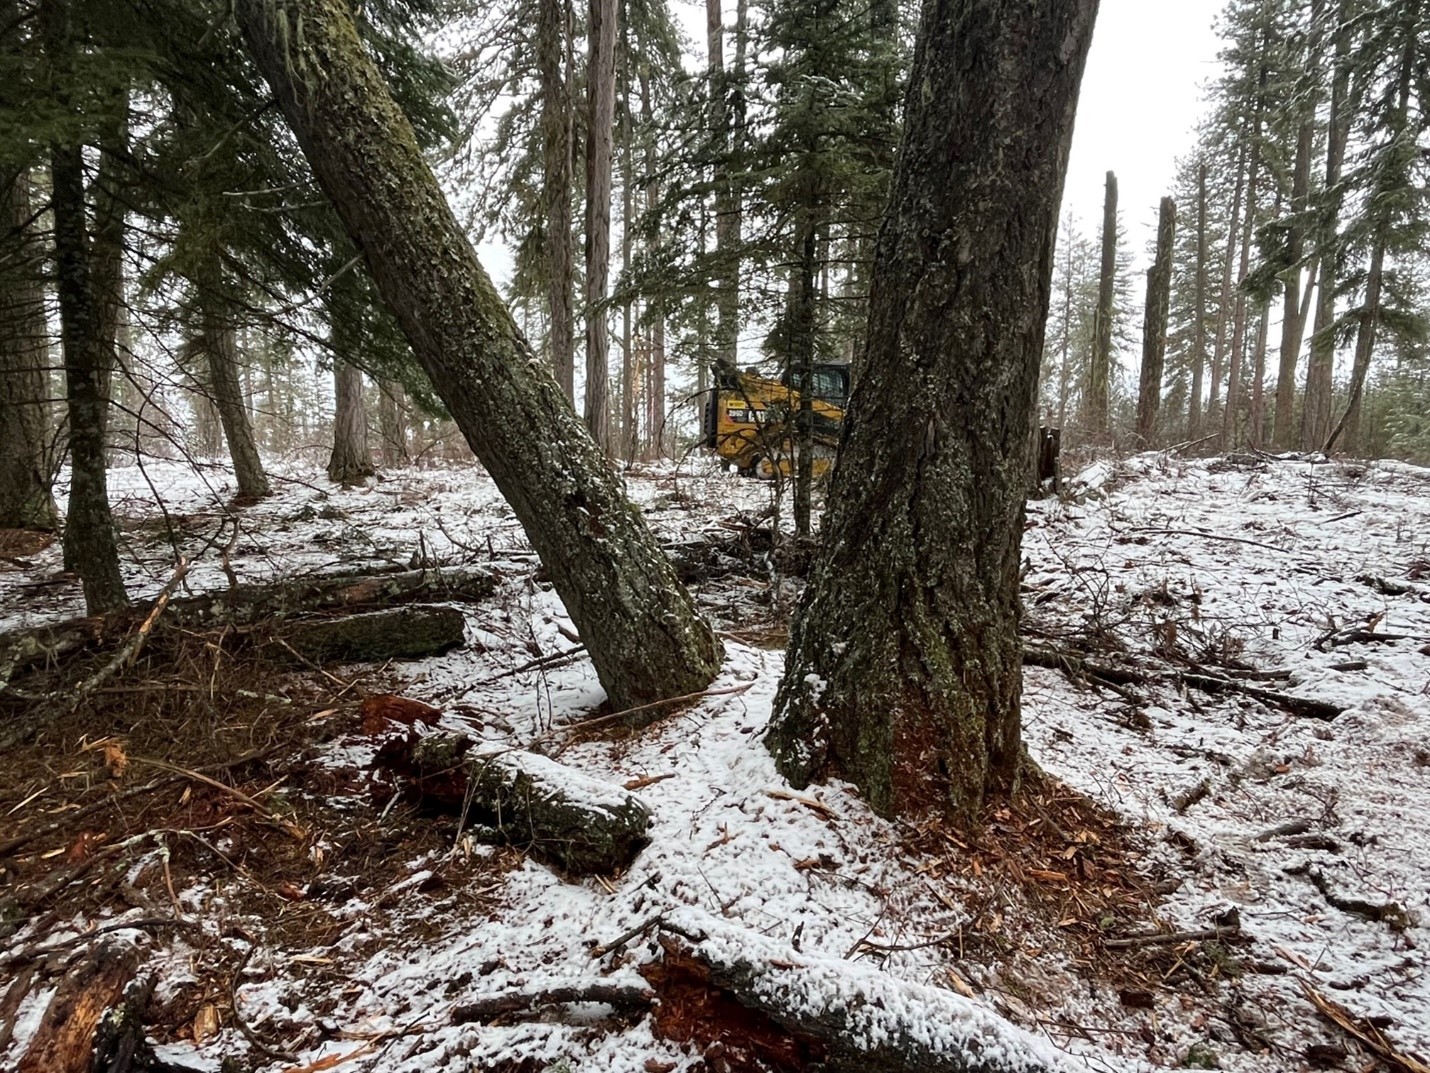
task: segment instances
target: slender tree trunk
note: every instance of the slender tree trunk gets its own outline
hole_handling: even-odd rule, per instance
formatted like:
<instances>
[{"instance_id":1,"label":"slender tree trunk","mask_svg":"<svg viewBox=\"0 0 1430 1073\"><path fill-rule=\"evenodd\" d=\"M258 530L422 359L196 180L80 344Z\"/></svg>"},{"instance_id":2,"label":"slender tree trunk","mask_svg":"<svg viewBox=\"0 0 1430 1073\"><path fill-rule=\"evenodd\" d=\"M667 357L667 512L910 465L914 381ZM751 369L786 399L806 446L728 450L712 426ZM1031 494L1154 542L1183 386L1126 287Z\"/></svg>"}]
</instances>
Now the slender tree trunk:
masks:
<instances>
[{"instance_id":1,"label":"slender tree trunk","mask_svg":"<svg viewBox=\"0 0 1430 1073\"><path fill-rule=\"evenodd\" d=\"M649 444L652 453L658 457L665 457L665 315L663 305L658 304L653 308L647 305L646 318L651 324L651 341L648 380L649 403L647 424ZM647 211L654 212L660 203L661 193L656 170L655 148L653 135L648 133L644 152L646 177L645 202ZM642 65L640 76L641 103L643 123L648 132L655 129L648 68ZM660 240L658 236L651 240L658 251Z\"/></svg>"},{"instance_id":2,"label":"slender tree trunk","mask_svg":"<svg viewBox=\"0 0 1430 1073\"><path fill-rule=\"evenodd\" d=\"M51 490L50 428L48 419L49 381L49 330L46 321L41 271L43 252L34 231L29 170L23 170L0 194L0 460L0 527L49 531L57 527L57 513ZM0 9L0 15L12 15L8 7Z\"/></svg>"},{"instance_id":3,"label":"slender tree trunk","mask_svg":"<svg viewBox=\"0 0 1430 1073\"><path fill-rule=\"evenodd\" d=\"M1117 208L1118 188L1115 173L1108 171L1106 181L1098 297L1094 317L1094 339L1088 379L1087 414L1088 434L1095 439L1106 439L1110 433L1109 416L1111 361L1116 274Z\"/></svg>"},{"instance_id":4,"label":"slender tree trunk","mask_svg":"<svg viewBox=\"0 0 1430 1073\"><path fill-rule=\"evenodd\" d=\"M608 381L609 371L609 314L604 304L607 298L610 256L610 228L615 87L615 57L617 26L617 6L614 0L590 0L588 11L588 38L586 192L586 378L584 408L585 420L595 441L608 456L612 453Z\"/></svg>"},{"instance_id":5,"label":"slender tree trunk","mask_svg":"<svg viewBox=\"0 0 1430 1073\"><path fill-rule=\"evenodd\" d=\"M622 276L628 278L632 243L632 231L635 224L633 186L634 166L632 88L634 80L631 70L631 50L628 27L621 26L622 51L622 215L621 260ZM628 292L621 302L622 320L622 406L621 455L627 463L634 461L638 447L637 436L637 366L632 333L632 300Z\"/></svg>"},{"instance_id":6,"label":"slender tree trunk","mask_svg":"<svg viewBox=\"0 0 1430 1073\"><path fill-rule=\"evenodd\" d=\"M1195 276L1194 323L1191 387L1189 400L1187 436L1189 440L1199 439L1202 421L1202 404L1204 389L1204 375L1207 359L1206 335L1207 297L1207 187L1208 167L1204 160L1199 163L1198 172L1197 246Z\"/></svg>"},{"instance_id":7,"label":"slender tree trunk","mask_svg":"<svg viewBox=\"0 0 1430 1073\"><path fill-rule=\"evenodd\" d=\"M1073 236L1070 229L1066 233L1068 248L1065 252L1064 269L1062 284L1063 309L1059 344L1058 429L1065 428L1072 380L1071 351L1073 300L1073 281L1072 244Z\"/></svg>"},{"instance_id":8,"label":"slender tree trunk","mask_svg":"<svg viewBox=\"0 0 1430 1073\"><path fill-rule=\"evenodd\" d=\"M85 199L83 148L79 141L64 136L52 144L50 167L55 266L65 372L71 467L71 486L64 538L65 565L81 577L88 614L105 614L128 603L118 560L115 528L108 500L105 448L109 376L114 364L113 348L106 343L94 283ZM73 85L75 44L72 34L70 5L65 0L50 0L40 7L40 28L54 83L54 99L70 117L79 114Z\"/></svg>"},{"instance_id":9,"label":"slender tree trunk","mask_svg":"<svg viewBox=\"0 0 1430 1073\"><path fill-rule=\"evenodd\" d=\"M211 272L201 284L199 296L202 326L201 343L208 363L210 397L220 419L234 469L239 497L254 500L268 496L271 491L256 443L240 380L241 361L232 310L222 291L223 284L216 272Z\"/></svg>"},{"instance_id":10,"label":"slender tree trunk","mask_svg":"<svg viewBox=\"0 0 1430 1073\"><path fill-rule=\"evenodd\" d=\"M781 771L799 787L824 776L847 778L885 815L931 809L961 821L973 820L986 800L1014 792L1021 766L1019 567L1030 437L1052 273L1053 240L1080 80L1097 6L1095 0L952 0L924 5L907 98L904 138L876 256L864 357L858 366L847 430L835 471L822 545L796 619L767 742Z\"/></svg>"},{"instance_id":11,"label":"slender tree trunk","mask_svg":"<svg viewBox=\"0 0 1430 1073\"><path fill-rule=\"evenodd\" d=\"M1325 173L1326 206L1322 209L1316 241L1319 265L1315 317L1311 341L1302 417L1302 448L1309 451L1323 448L1330 441L1335 347L1336 256L1339 243L1339 183L1349 127L1349 117L1346 105L1350 79L1349 34L1343 31L1350 8L1349 0L1339 0L1338 31L1334 34L1335 54L1329 110Z\"/></svg>"},{"instance_id":12,"label":"slender tree trunk","mask_svg":"<svg viewBox=\"0 0 1430 1073\"><path fill-rule=\"evenodd\" d=\"M1305 248L1304 218L1309 199L1311 156L1313 146L1315 122L1314 95L1306 105L1298 135L1293 171L1291 199L1291 218L1287 238L1287 256L1291 266L1283 275L1283 308L1272 437L1273 444L1282 450L1291 447L1295 424L1296 372L1304 333L1305 317L1301 307L1301 289Z\"/></svg>"},{"instance_id":13,"label":"slender tree trunk","mask_svg":"<svg viewBox=\"0 0 1430 1073\"><path fill-rule=\"evenodd\" d=\"M815 282L818 230L816 215L819 193L812 186L800 211L796 247L798 263L792 318L792 382L799 393L800 401L795 420L795 466L794 513L797 536L808 537L812 531L813 441L813 373L816 325L816 299Z\"/></svg>"},{"instance_id":14,"label":"slender tree trunk","mask_svg":"<svg viewBox=\"0 0 1430 1073\"><path fill-rule=\"evenodd\" d=\"M1155 262L1147 275L1147 292L1144 322L1143 355L1140 375L1137 417L1137 434L1144 446L1156 442L1166 348L1176 210L1172 198L1162 198L1160 205Z\"/></svg>"},{"instance_id":15,"label":"slender tree trunk","mask_svg":"<svg viewBox=\"0 0 1430 1073\"><path fill-rule=\"evenodd\" d=\"M345 485L360 482L375 472L368 443L366 413L363 396L363 380L361 371L337 356L334 361L335 411L333 429L333 446L327 468L328 475L331 480ZM334 333L339 334L335 324Z\"/></svg>"},{"instance_id":16,"label":"slender tree trunk","mask_svg":"<svg viewBox=\"0 0 1430 1073\"><path fill-rule=\"evenodd\" d=\"M1229 368L1226 404L1223 414L1222 446L1229 450L1238 443L1238 419L1243 406L1244 387L1242 380L1244 369L1244 352L1248 313L1245 286L1249 273L1251 244L1256 224L1258 183L1261 160L1260 146L1268 71L1264 64L1259 71L1257 100L1251 123L1250 171L1247 178L1246 211L1242 230L1240 262L1236 295L1231 362ZM1262 41L1269 46L1269 41L1265 34Z\"/></svg>"},{"instance_id":17,"label":"slender tree trunk","mask_svg":"<svg viewBox=\"0 0 1430 1073\"><path fill-rule=\"evenodd\" d=\"M1215 342L1211 364L1205 417L1208 422L1215 420L1219 415L1220 384L1226 361L1227 331L1232 321L1231 311L1235 300L1233 270L1236 263L1237 239L1240 234L1242 202L1245 188L1247 153L1244 144L1236 162L1236 179L1228 228L1215 330Z\"/></svg>"},{"instance_id":18,"label":"slender tree trunk","mask_svg":"<svg viewBox=\"0 0 1430 1073\"><path fill-rule=\"evenodd\" d=\"M522 524L581 635L612 706L623 709L703 689L720 669L722 646L701 618L620 481L514 323L447 204L409 126L357 35L346 0L237 0L236 12L254 60L272 87L311 165L368 263L380 294L393 312L436 389ZM304 34L288 35L283 28L299 25Z\"/></svg>"},{"instance_id":19,"label":"slender tree trunk","mask_svg":"<svg viewBox=\"0 0 1430 1073\"><path fill-rule=\"evenodd\" d=\"M572 107L563 61L569 32L565 0L538 0L537 45L544 144L543 164L544 174L543 191L547 240L548 301L550 322L549 341L552 364L556 379L574 406L574 367L572 211L573 156Z\"/></svg>"},{"instance_id":20,"label":"slender tree trunk","mask_svg":"<svg viewBox=\"0 0 1430 1073\"><path fill-rule=\"evenodd\" d=\"M739 329L738 320L739 285L738 259L739 221L730 183L728 157L731 151L730 120L727 98L728 81L724 66L722 0L706 0L707 54L713 153L712 182L715 194L716 290L717 321L715 335L715 360L732 366L737 362Z\"/></svg>"},{"instance_id":21,"label":"slender tree trunk","mask_svg":"<svg viewBox=\"0 0 1430 1073\"><path fill-rule=\"evenodd\" d=\"M407 439L407 426L405 410L405 393L401 384L393 380L381 380L377 383L379 394L379 425L383 465L389 467L407 466L411 460Z\"/></svg>"}]
</instances>

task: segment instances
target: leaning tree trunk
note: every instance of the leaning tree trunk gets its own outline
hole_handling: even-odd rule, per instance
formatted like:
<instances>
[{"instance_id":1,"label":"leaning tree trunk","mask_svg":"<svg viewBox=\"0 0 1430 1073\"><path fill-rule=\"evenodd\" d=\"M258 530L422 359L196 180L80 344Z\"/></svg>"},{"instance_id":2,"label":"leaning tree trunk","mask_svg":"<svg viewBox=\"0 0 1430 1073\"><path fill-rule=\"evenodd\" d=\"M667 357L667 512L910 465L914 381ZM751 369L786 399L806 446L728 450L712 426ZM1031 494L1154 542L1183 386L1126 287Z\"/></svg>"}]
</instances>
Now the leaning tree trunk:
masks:
<instances>
[{"instance_id":1,"label":"leaning tree trunk","mask_svg":"<svg viewBox=\"0 0 1430 1073\"><path fill-rule=\"evenodd\" d=\"M409 127L358 36L345 0L238 0L236 9L254 58L270 82L313 168L367 260L378 288L448 408L520 520L582 636L611 703L619 709L702 689L720 668L721 648L600 451L515 324L446 203ZM283 28L298 24L305 32L291 38Z\"/></svg>"},{"instance_id":2,"label":"leaning tree trunk","mask_svg":"<svg viewBox=\"0 0 1430 1073\"><path fill-rule=\"evenodd\" d=\"M615 87L615 58L617 11L615 0L589 0L589 38L586 179L586 378L584 402L585 420L597 445L608 455L612 453L608 391L609 335L608 314L606 308L610 255L610 224Z\"/></svg>"},{"instance_id":3,"label":"leaning tree trunk","mask_svg":"<svg viewBox=\"0 0 1430 1073\"><path fill-rule=\"evenodd\" d=\"M236 328L232 319L232 312L216 281L209 281L200 292L203 349L207 360L211 398L219 416L228 445L240 497L256 500L268 496L271 490L259 453L240 380L240 360Z\"/></svg>"},{"instance_id":4,"label":"leaning tree trunk","mask_svg":"<svg viewBox=\"0 0 1430 1073\"><path fill-rule=\"evenodd\" d=\"M1106 179L1099 286L1094 316L1094 338L1089 370L1086 415L1089 436L1102 440L1109 435L1109 402L1111 370L1111 356L1116 276L1116 252L1118 188L1115 173L1108 171Z\"/></svg>"},{"instance_id":5,"label":"leaning tree trunk","mask_svg":"<svg viewBox=\"0 0 1430 1073\"><path fill-rule=\"evenodd\" d=\"M375 471L368 445L366 412L363 397L362 372L339 357L334 357L335 410L333 433L333 446L327 468L329 479L342 484L351 484L372 476ZM341 335L342 331L335 322L333 330L335 335Z\"/></svg>"},{"instance_id":6,"label":"leaning tree trunk","mask_svg":"<svg viewBox=\"0 0 1430 1073\"><path fill-rule=\"evenodd\" d=\"M1174 200L1165 196L1160 203L1155 262L1147 274L1147 290L1144 321L1143 357L1140 371L1136 434L1144 445L1151 445L1156 439L1167 341L1167 330L1171 281L1171 264L1176 212Z\"/></svg>"},{"instance_id":7,"label":"leaning tree trunk","mask_svg":"<svg viewBox=\"0 0 1430 1073\"><path fill-rule=\"evenodd\" d=\"M42 251L33 234L29 169L21 171L0 194L0 346L0 460L0 527L52 531L57 525L56 507L51 494L48 406L49 390L49 330L46 322L41 272Z\"/></svg>"},{"instance_id":8,"label":"leaning tree trunk","mask_svg":"<svg viewBox=\"0 0 1430 1073\"><path fill-rule=\"evenodd\" d=\"M85 197L83 145L62 135L51 147L51 209L53 220L55 268L65 372L70 444L71 484L64 541L65 565L80 575L88 613L105 614L128 604L118 560L115 527L108 500L105 446L109 377L114 364L113 348L106 343L94 291ZM56 103L73 117L80 107L73 97L75 47L69 5L61 0L41 6L40 30L57 79Z\"/></svg>"},{"instance_id":9,"label":"leaning tree trunk","mask_svg":"<svg viewBox=\"0 0 1430 1073\"><path fill-rule=\"evenodd\" d=\"M884 815L928 808L970 821L988 797L1012 793L1020 771L1019 565L1031 424L1051 286L1053 241L1078 92L1097 7L1096 0L943 0L925 5L906 102L905 133L875 260L866 339L830 496L823 544L795 622L768 740L780 770L799 786L822 777L848 778Z\"/></svg>"}]
</instances>

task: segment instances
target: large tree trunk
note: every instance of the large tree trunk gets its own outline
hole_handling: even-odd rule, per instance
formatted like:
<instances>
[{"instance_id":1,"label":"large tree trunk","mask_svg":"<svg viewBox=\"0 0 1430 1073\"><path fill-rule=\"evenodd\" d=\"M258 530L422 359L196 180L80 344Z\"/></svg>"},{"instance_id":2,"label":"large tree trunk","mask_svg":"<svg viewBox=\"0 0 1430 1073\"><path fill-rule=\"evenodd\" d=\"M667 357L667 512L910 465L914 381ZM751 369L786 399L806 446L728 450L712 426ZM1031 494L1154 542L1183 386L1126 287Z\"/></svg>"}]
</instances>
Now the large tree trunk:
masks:
<instances>
[{"instance_id":1,"label":"large tree trunk","mask_svg":"<svg viewBox=\"0 0 1430 1073\"><path fill-rule=\"evenodd\" d=\"M608 392L609 338L608 312L605 307L609 273L617 11L615 0L590 0L588 22L589 53L587 85L586 224L586 274L585 278L586 314L586 378L584 402L584 418L596 443L608 456L612 449Z\"/></svg>"},{"instance_id":2,"label":"large tree trunk","mask_svg":"<svg viewBox=\"0 0 1430 1073\"><path fill-rule=\"evenodd\" d=\"M554 374L567 398L574 404L574 377L572 207L573 156L572 109L563 62L569 32L565 0L538 0L537 59L539 67L543 137L543 195L545 203L549 317L549 347Z\"/></svg>"},{"instance_id":3,"label":"large tree trunk","mask_svg":"<svg viewBox=\"0 0 1430 1073\"><path fill-rule=\"evenodd\" d=\"M1086 415L1089 437L1106 438L1109 434L1109 405L1116 270L1117 209L1118 191L1116 176L1109 170L1106 180L1098 297L1094 315L1094 338L1089 370Z\"/></svg>"},{"instance_id":4,"label":"large tree trunk","mask_svg":"<svg viewBox=\"0 0 1430 1073\"><path fill-rule=\"evenodd\" d=\"M1144 321L1143 355L1140 375L1137 417L1137 434L1143 445L1150 445L1156 440L1167 339L1167 327L1170 298L1172 249L1176 214L1174 200L1164 197L1160 204L1155 261L1147 275L1147 291Z\"/></svg>"},{"instance_id":5,"label":"large tree trunk","mask_svg":"<svg viewBox=\"0 0 1430 1073\"><path fill-rule=\"evenodd\" d=\"M83 147L77 140L56 140L51 149L51 209L53 217L56 270L69 425L71 485L64 540L65 564L81 577L88 613L103 614L128 603L118 561L115 527L108 500L105 443L109 378L114 362L113 348L106 344L95 295L85 201ZM72 96L74 43L69 5L63 0L52 0L40 8L41 34L58 82L56 96L61 107L73 114L78 107Z\"/></svg>"},{"instance_id":6,"label":"large tree trunk","mask_svg":"<svg viewBox=\"0 0 1430 1073\"><path fill-rule=\"evenodd\" d=\"M1322 449L1330 438L1332 414L1333 374L1336 348L1334 335L1337 280L1336 275L1340 199L1337 191L1349 132L1349 117L1346 105L1350 79L1348 48L1350 35L1342 30L1350 9L1349 0L1340 0L1335 43L1334 69L1330 99L1324 187L1327 204L1322 208L1316 242L1316 254L1319 265L1315 312L1302 414L1302 448L1309 451Z\"/></svg>"},{"instance_id":7,"label":"large tree trunk","mask_svg":"<svg viewBox=\"0 0 1430 1073\"><path fill-rule=\"evenodd\" d=\"M829 775L848 779L885 815L929 808L970 821L988 797L1013 792L1020 769L1019 560L1032 419L1051 282L1053 240L1080 81L1097 7L1096 0L945 0L925 5L906 103L905 134L875 261L866 341L831 491L823 544L795 622L768 743L782 772L797 786Z\"/></svg>"},{"instance_id":8,"label":"large tree trunk","mask_svg":"<svg viewBox=\"0 0 1430 1073\"><path fill-rule=\"evenodd\" d=\"M366 412L364 403L361 371L340 358L334 358L335 409L333 429L333 446L327 468L329 478L338 483L351 484L372 476L375 471L368 445Z\"/></svg>"},{"instance_id":9,"label":"large tree trunk","mask_svg":"<svg viewBox=\"0 0 1430 1073\"><path fill-rule=\"evenodd\" d=\"M583 638L612 705L624 708L702 689L719 669L722 648L675 577L673 569L551 376L533 355L452 214L410 128L360 41L344 0L240 0L235 6L252 53L277 95L307 157L368 262L381 295L395 315L432 382L521 522ZM281 28L302 24L304 34L291 38Z\"/></svg>"},{"instance_id":10,"label":"large tree trunk","mask_svg":"<svg viewBox=\"0 0 1430 1073\"><path fill-rule=\"evenodd\" d=\"M258 500L270 494L270 486L262 465L240 379L240 357L232 311L221 290L222 285L216 277L201 286L199 297L201 308L202 345L208 364L210 397L220 419L234 469L239 496Z\"/></svg>"},{"instance_id":11,"label":"large tree trunk","mask_svg":"<svg viewBox=\"0 0 1430 1073\"><path fill-rule=\"evenodd\" d=\"M0 359L0 460L0 528L52 530L57 526L56 508L51 493L49 407L49 332L45 315L41 270L43 252L33 232L29 169L20 172L0 194ZM0 16L10 14L8 6L0 9Z\"/></svg>"},{"instance_id":12,"label":"large tree trunk","mask_svg":"<svg viewBox=\"0 0 1430 1073\"><path fill-rule=\"evenodd\" d=\"M1187 438L1194 441L1199 437L1202 418L1202 400L1204 389L1204 375L1207 359L1206 344L1207 276L1207 165L1203 159L1198 167L1197 243L1195 273L1194 323L1191 385L1188 406Z\"/></svg>"}]
</instances>

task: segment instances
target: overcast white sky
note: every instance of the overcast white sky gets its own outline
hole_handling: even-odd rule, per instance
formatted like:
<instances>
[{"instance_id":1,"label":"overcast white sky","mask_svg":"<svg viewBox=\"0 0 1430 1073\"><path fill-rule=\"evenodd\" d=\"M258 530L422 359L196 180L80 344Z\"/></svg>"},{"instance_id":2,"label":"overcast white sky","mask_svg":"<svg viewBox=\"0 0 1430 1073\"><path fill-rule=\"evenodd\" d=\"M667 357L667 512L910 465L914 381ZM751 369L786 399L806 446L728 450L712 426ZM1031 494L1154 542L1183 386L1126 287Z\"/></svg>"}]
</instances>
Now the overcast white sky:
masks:
<instances>
[{"instance_id":1,"label":"overcast white sky","mask_svg":"<svg viewBox=\"0 0 1430 1073\"><path fill-rule=\"evenodd\" d=\"M1202 87L1216 74L1219 43L1212 25L1226 0L1102 0L1083 82L1064 197L1064 208L1073 212L1089 231L1099 231L1106 171L1117 173L1121 214L1131 250L1139 264L1147 262L1146 247L1154 236L1159 198L1170 194L1177 157L1188 153L1194 145L1194 129L1202 110Z\"/></svg>"}]
</instances>

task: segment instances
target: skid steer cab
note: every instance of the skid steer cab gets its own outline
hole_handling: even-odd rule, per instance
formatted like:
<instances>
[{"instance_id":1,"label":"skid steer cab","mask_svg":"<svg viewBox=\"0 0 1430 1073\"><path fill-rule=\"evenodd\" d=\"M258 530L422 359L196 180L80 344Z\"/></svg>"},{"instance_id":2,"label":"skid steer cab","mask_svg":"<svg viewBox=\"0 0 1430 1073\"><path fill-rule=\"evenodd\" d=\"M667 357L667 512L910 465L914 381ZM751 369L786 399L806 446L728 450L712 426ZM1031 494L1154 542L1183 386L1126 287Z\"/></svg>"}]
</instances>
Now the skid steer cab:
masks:
<instances>
[{"instance_id":1,"label":"skid steer cab","mask_svg":"<svg viewBox=\"0 0 1430 1073\"><path fill-rule=\"evenodd\" d=\"M722 363L714 366L714 384L702 401L702 444L744 476L768 479L793 475L800 448L799 415L804 399L790 372L775 380ZM832 466L844 419L851 381L848 364L823 363L814 365L810 377L810 411L814 477L824 476Z\"/></svg>"}]
</instances>

